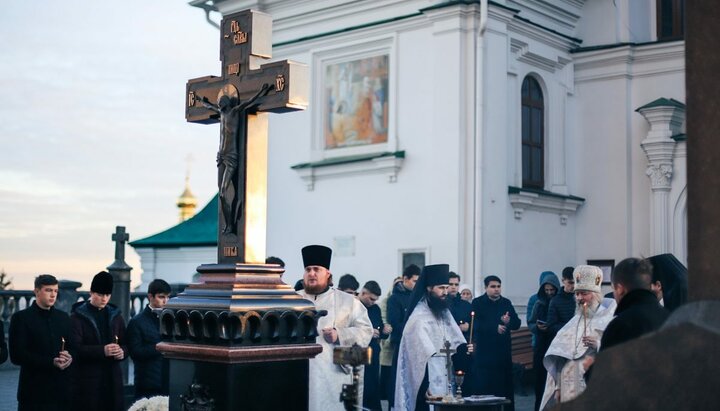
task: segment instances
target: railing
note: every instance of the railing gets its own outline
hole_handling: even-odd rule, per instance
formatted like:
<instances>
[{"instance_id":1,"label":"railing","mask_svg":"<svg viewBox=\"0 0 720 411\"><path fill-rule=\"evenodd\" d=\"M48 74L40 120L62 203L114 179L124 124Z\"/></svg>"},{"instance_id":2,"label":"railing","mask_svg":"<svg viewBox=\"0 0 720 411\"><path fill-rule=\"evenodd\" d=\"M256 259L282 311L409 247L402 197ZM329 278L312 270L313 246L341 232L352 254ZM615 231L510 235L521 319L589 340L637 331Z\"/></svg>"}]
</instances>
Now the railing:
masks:
<instances>
[{"instance_id":1,"label":"railing","mask_svg":"<svg viewBox=\"0 0 720 411\"><path fill-rule=\"evenodd\" d=\"M13 314L30 306L35 299L35 296L32 290L0 290L0 321L3 322L5 333L8 333L11 318ZM89 300L90 292L86 291L77 291L78 283L61 281L59 294L56 302L55 307L61 310L69 313L73 304L79 301ZM130 306L128 320L143 310L148 303L147 292L130 292ZM172 297L183 291L187 284L172 284Z\"/></svg>"}]
</instances>

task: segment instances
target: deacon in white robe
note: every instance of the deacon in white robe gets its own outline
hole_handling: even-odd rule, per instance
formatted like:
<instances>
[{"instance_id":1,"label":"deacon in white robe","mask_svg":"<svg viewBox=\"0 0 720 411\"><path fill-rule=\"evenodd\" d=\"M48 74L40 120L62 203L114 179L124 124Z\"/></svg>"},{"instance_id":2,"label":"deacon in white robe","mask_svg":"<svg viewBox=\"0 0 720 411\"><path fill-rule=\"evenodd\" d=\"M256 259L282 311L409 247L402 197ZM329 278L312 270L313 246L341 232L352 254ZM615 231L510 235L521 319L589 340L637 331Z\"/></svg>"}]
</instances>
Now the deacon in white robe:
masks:
<instances>
[{"instance_id":1,"label":"deacon in white robe","mask_svg":"<svg viewBox=\"0 0 720 411\"><path fill-rule=\"evenodd\" d=\"M357 344L362 347L367 347L372 339L373 330L365 306L353 296L329 287L331 275L329 270L331 250L323 246L309 246L302 249L305 266L305 272L303 277L304 289L298 292L301 296L314 303L317 311L326 310L327 315L319 319L317 343L323 347L323 351L314 358L309 361L309 410L345 410L340 398L343 384L350 384L352 380L350 367L333 364L333 348L337 346L350 346ZM359 403L362 403L362 388L359 392ZM360 372L361 386L363 373Z\"/></svg>"},{"instance_id":2,"label":"deacon in white robe","mask_svg":"<svg viewBox=\"0 0 720 411\"><path fill-rule=\"evenodd\" d=\"M399 348L394 409L398 411L427 409L427 403L417 404L417 398L425 399L425 392L419 392L427 371L429 387L440 387L441 392L431 392L435 396L443 396L447 392L441 389L447 384L448 377L452 379L455 375L447 376L444 355L440 350L445 348L445 342L449 341L451 349L458 350L466 341L445 302L449 280L449 266L444 264L426 266L423 270L414 291L409 309L410 315L404 328ZM430 361L432 356L441 357L434 360ZM472 348L468 347L467 352L472 352Z\"/></svg>"},{"instance_id":3,"label":"deacon in white robe","mask_svg":"<svg viewBox=\"0 0 720 411\"><path fill-rule=\"evenodd\" d=\"M599 349L599 344L603 333L609 323L613 319L616 303L614 299L603 299L601 292L602 271L598 267L581 265L575 268L573 275L575 279L575 291L577 306L575 315L558 333L553 340L545 356L543 361L548 373L542 402L540 408L542 410L553 408L559 402L567 402L577 397L585 390L586 386L584 375L589 362L588 357L594 357Z\"/></svg>"}]
</instances>

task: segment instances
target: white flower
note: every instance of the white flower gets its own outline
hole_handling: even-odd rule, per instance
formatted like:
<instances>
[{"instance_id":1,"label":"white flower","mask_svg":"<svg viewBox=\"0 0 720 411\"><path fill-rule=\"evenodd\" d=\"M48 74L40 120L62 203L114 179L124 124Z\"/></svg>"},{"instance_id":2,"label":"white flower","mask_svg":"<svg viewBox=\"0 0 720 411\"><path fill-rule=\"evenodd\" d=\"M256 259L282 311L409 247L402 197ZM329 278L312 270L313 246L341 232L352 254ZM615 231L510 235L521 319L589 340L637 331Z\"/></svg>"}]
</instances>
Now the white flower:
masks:
<instances>
[{"instance_id":1,"label":"white flower","mask_svg":"<svg viewBox=\"0 0 720 411\"><path fill-rule=\"evenodd\" d=\"M133 404L127 411L167 411L169 408L169 397L165 396L157 396L149 398L144 398L140 399Z\"/></svg>"}]
</instances>

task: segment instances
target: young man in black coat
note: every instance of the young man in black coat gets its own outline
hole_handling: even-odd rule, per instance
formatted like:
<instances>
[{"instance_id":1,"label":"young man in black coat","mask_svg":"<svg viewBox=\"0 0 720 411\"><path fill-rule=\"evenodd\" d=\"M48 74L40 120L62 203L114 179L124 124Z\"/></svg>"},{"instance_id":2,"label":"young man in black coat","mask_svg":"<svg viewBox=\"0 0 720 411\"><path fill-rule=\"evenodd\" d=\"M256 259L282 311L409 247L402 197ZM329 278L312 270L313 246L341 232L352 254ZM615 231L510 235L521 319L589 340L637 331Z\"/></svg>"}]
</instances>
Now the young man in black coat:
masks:
<instances>
[{"instance_id":1,"label":"young man in black coat","mask_svg":"<svg viewBox=\"0 0 720 411\"><path fill-rule=\"evenodd\" d=\"M158 315L153 309L162 309L167 302L171 293L171 287L167 282L161 279L155 279L148 285L148 305L138 314L129 321L127 328L127 344L130 356L134 363L134 386L136 399L168 394L168 364L154 346L161 341Z\"/></svg>"},{"instance_id":2,"label":"young man in black coat","mask_svg":"<svg viewBox=\"0 0 720 411\"><path fill-rule=\"evenodd\" d=\"M76 361L73 373L73 407L78 410L99 411L120 411L125 410L122 371L119 363L126 358L125 325L120 309L109 303L113 286L113 280L110 274L104 271L99 273L93 278L89 300L74 304L71 317L72 324L71 343L76 352Z\"/></svg>"},{"instance_id":3,"label":"young man in black coat","mask_svg":"<svg viewBox=\"0 0 720 411\"><path fill-rule=\"evenodd\" d=\"M652 267L649 261L635 258L629 258L620 262L612 272L612 283L614 296L618 303L615 313L615 317L608 325L601 339L600 351L605 350L611 347L636 338L659 329L668 317L669 312L660 305L655 294L651 291Z\"/></svg>"},{"instance_id":4,"label":"young man in black coat","mask_svg":"<svg viewBox=\"0 0 720 411\"><path fill-rule=\"evenodd\" d=\"M398 351L404 327L407 320L406 312L409 306L412 293L421 271L419 267L414 264L410 264L403 271L402 281L393 288L392 293L387 303L387 313L386 317L392 328L390 338L390 342L395 349L393 357L391 375L396 375L397 371ZM391 378L391 387L388 400L391 408L394 404L395 378Z\"/></svg>"},{"instance_id":5,"label":"young man in black coat","mask_svg":"<svg viewBox=\"0 0 720 411\"><path fill-rule=\"evenodd\" d=\"M473 336L473 341L476 345L472 370L474 383L473 394L502 396L513 402L504 409L514 411L514 391L512 373L511 330L517 330L520 326L521 322L510 300L501 296L501 281L497 276L491 275L484 278L486 293L472 301L472 308L475 313Z\"/></svg>"},{"instance_id":6,"label":"young man in black coat","mask_svg":"<svg viewBox=\"0 0 720 411\"><path fill-rule=\"evenodd\" d=\"M459 288L461 279L459 275L454 272L449 272L449 279L448 294L446 299L450 312L467 341L469 338L469 327L471 320L471 316L472 308L470 303L462 299L459 292Z\"/></svg>"},{"instance_id":7,"label":"young man in black coat","mask_svg":"<svg viewBox=\"0 0 720 411\"><path fill-rule=\"evenodd\" d=\"M378 283L374 281L368 281L363 287L357 299L364 305L373 328L373 336L369 346L372 350L372 354L371 363L364 367L363 394L363 407L373 411L382 409L380 399L380 362L379 358L381 349L379 340L388 339L392 327L383 323L380 307L376 303L381 294L381 289Z\"/></svg>"},{"instance_id":8,"label":"young man in black coat","mask_svg":"<svg viewBox=\"0 0 720 411\"><path fill-rule=\"evenodd\" d=\"M575 315L576 305L574 290L575 282L573 275L574 267L565 267L562 272L562 288L555 297L550 300L547 317L547 329L552 339L569 320Z\"/></svg>"},{"instance_id":9,"label":"young man in black coat","mask_svg":"<svg viewBox=\"0 0 720 411\"><path fill-rule=\"evenodd\" d=\"M67 314L54 308L58 292L58 281L54 276L45 274L37 277L34 284L35 301L27 308L14 314L11 319L9 334L11 362L21 367L17 395L18 411L33 410L70 410L69 402L68 368L74 360L69 350L70 344L71 322Z\"/></svg>"}]
</instances>

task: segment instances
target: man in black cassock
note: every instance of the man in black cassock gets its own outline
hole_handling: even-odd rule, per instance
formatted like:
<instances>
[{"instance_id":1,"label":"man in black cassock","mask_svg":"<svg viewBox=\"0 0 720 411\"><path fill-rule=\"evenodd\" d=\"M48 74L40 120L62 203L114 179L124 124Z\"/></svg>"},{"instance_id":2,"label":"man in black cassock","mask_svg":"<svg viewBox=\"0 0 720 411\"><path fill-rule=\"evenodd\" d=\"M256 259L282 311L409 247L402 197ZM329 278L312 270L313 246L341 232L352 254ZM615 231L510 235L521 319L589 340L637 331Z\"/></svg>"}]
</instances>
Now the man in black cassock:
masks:
<instances>
[{"instance_id":1,"label":"man in black cassock","mask_svg":"<svg viewBox=\"0 0 720 411\"><path fill-rule=\"evenodd\" d=\"M383 322L380 308L376 303L381 294L381 289L378 283L374 281L368 281L363 287L357 298L364 305L373 328L373 335L369 346L372 350L371 363L364 367L363 407L374 411L382 409L380 399L380 340L388 338L390 329Z\"/></svg>"},{"instance_id":2,"label":"man in black cassock","mask_svg":"<svg viewBox=\"0 0 720 411\"><path fill-rule=\"evenodd\" d=\"M453 375L447 375L446 361L433 361L431 357L443 357L443 350L449 348L456 351L453 357L454 371L467 371L468 353L473 353L473 346L467 343L447 307L447 293L449 274L448 264L437 264L424 267L413 292L408 310L407 319L398 351L398 359L394 405L395 411L424 411L429 409L428 394L438 398L446 394L448 378L453 379ZM431 385L435 391L429 393Z\"/></svg>"},{"instance_id":3,"label":"man in black cassock","mask_svg":"<svg viewBox=\"0 0 720 411\"><path fill-rule=\"evenodd\" d=\"M498 396L506 398L513 402L504 409L514 411L514 396L512 370L511 337L511 330L517 330L520 326L521 322L510 300L501 296L501 281L497 276L491 275L484 279L486 293L472 301L472 308L475 313L473 336L473 341L476 345L472 368L473 380L473 394Z\"/></svg>"},{"instance_id":4,"label":"man in black cassock","mask_svg":"<svg viewBox=\"0 0 720 411\"><path fill-rule=\"evenodd\" d=\"M70 366L73 360L70 350L71 321L67 313L54 308L58 293L58 281L53 275L44 274L35 278L34 287L35 301L27 308L14 314L11 320L9 332L10 358L13 363L20 366L20 373L17 396L19 410L57 411L70 409L68 378Z\"/></svg>"}]
</instances>

